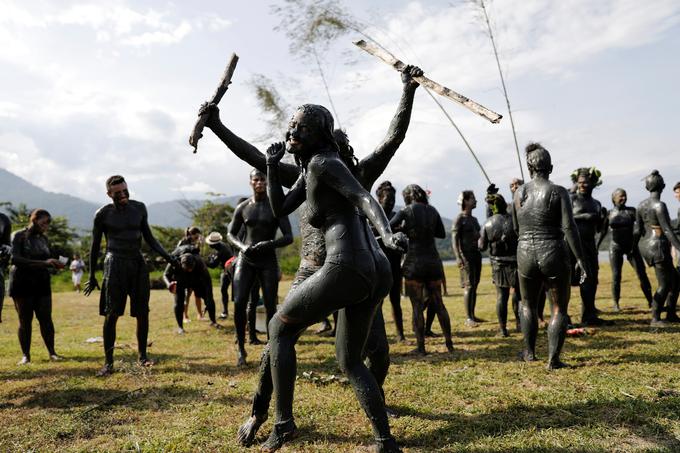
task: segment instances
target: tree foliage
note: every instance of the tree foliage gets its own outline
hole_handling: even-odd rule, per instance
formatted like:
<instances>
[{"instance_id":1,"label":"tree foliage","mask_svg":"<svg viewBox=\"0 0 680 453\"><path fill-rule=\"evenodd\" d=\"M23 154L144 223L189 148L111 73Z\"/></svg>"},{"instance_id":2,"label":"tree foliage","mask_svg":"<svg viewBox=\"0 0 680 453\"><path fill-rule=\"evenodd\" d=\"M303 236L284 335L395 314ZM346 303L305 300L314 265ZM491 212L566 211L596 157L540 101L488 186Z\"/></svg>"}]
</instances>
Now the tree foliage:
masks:
<instances>
[{"instance_id":1,"label":"tree foliage","mask_svg":"<svg viewBox=\"0 0 680 453\"><path fill-rule=\"evenodd\" d=\"M69 225L68 219L62 216L52 217L49 229L47 233L51 251L53 255L59 255L69 257L76 253L81 253L80 246L79 236L76 231L76 229ZM10 202L4 202L3 205L12 225L13 232L20 230L28 226L31 212L35 208L29 208L26 204L22 203L15 206Z\"/></svg>"}]
</instances>

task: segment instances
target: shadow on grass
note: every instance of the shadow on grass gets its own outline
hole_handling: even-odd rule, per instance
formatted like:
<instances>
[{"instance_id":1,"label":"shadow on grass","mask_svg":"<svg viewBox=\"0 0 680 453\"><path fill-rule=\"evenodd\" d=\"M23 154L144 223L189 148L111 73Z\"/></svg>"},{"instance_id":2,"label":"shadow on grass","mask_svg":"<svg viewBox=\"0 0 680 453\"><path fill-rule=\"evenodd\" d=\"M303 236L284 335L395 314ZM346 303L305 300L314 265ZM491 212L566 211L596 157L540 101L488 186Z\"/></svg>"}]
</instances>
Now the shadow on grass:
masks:
<instances>
[{"instance_id":1,"label":"shadow on grass","mask_svg":"<svg viewBox=\"0 0 680 453\"><path fill-rule=\"evenodd\" d=\"M39 378L71 377L94 376L99 370L104 361L103 352L101 356L90 356L70 355L64 356L64 361L56 363L50 363L40 364L39 368L33 364L29 365L19 366L11 370L0 373L0 381L7 380L27 380ZM114 358L116 365L121 361L127 363L135 364L138 358L136 353L126 351L122 352L116 351ZM178 360L181 356L174 354L168 354L162 353L156 354L150 353L148 356L159 363L169 362ZM76 367L69 366L73 362L80 363L92 363L92 366Z\"/></svg>"},{"instance_id":2,"label":"shadow on grass","mask_svg":"<svg viewBox=\"0 0 680 453\"><path fill-rule=\"evenodd\" d=\"M659 447L674 451L680 451L680 440L676 438L670 429L656 420L660 418L680 420L680 398L675 397L654 400L630 399L616 399L551 406L547 405L530 405L519 404L482 414L469 416L450 413L435 413L404 406L391 406L402 416L408 416L429 421L444 422L444 426L439 425L436 429L428 430L425 423L416 435L399 439L403 445L409 447L430 447L438 445L473 443L486 436L501 436L514 433L520 430L539 430L565 429L600 426L607 429L624 428L633 435ZM538 449L528 447L526 451L561 451L552 448ZM587 451L608 451L604 449L600 450L590 447Z\"/></svg>"},{"instance_id":3,"label":"shadow on grass","mask_svg":"<svg viewBox=\"0 0 680 453\"><path fill-rule=\"evenodd\" d=\"M204 392L200 389L186 386L167 385L158 387L152 386L140 388L132 391L91 387L60 390L54 390L37 391L20 403L12 405L16 407L33 408L67 409L84 408L85 410L121 406L128 408L151 411L168 409L180 405L194 405L198 402L204 400ZM224 395L216 399L211 397L210 402L216 402L228 406L248 403L245 398L232 395Z\"/></svg>"}]
</instances>

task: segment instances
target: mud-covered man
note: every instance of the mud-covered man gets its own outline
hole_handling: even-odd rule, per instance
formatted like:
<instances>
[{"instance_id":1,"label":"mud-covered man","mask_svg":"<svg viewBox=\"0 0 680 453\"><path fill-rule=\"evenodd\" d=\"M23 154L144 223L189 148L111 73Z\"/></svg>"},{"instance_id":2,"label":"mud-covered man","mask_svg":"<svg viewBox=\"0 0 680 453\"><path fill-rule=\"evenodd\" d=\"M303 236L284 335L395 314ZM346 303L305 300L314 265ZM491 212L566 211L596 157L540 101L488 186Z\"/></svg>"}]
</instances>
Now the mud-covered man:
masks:
<instances>
[{"instance_id":1,"label":"mud-covered man","mask_svg":"<svg viewBox=\"0 0 680 453\"><path fill-rule=\"evenodd\" d=\"M95 274L100 250L102 236L106 237L106 253L104 261L104 272L99 307L100 315L105 317L103 330L105 357L105 364L97 375L104 376L113 373L113 351L115 343L117 319L124 313L128 295L130 299L130 315L138 320L136 330L140 365L147 366L154 365L147 356L148 319L150 290L149 275L146 263L141 253L142 239L169 263L175 262L153 235L149 226L146 206L142 202L131 200L125 179L118 174L108 178L106 182L107 195L112 199L112 203L103 206L96 212L92 233L93 239L90 252L90 274L84 290L86 296L99 287Z\"/></svg>"}]
</instances>

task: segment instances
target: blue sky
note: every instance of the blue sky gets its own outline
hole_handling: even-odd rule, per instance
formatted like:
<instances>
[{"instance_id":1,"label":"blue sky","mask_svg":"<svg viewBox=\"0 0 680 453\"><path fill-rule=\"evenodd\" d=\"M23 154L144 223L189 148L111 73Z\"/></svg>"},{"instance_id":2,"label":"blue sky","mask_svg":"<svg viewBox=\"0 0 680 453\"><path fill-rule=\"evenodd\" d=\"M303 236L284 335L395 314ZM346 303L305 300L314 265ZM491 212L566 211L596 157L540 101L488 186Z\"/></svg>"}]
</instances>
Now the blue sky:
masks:
<instances>
[{"instance_id":1,"label":"blue sky","mask_svg":"<svg viewBox=\"0 0 680 453\"><path fill-rule=\"evenodd\" d=\"M230 154L208 130L195 156L186 142L199 104L212 93L230 54L235 51L241 58L229 91L222 102L222 119L234 132L251 141L266 134L266 126L249 81L257 73L272 79L289 106L307 102L328 104L313 61L290 55L286 36L273 29L280 20L271 13L270 2L118 2L0 2L0 166L48 190L68 193L97 202L105 202L103 182L109 174L124 173L135 197L147 202L202 197L209 191L231 194L247 193L248 167ZM521 146L536 139L553 152L555 181L568 186L570 172L580 166L596 166L603 171L604 184L595 194L607 207L614 187L627 188L632 206L645 197L641 179L657 167L671 187L680 177L679 93L680 1L584 0L494 0L491 11L507 79ZM470 1L379 1L369 2L347 1L344 8L369 26L365 30L406 61L419 64L428 76L504 114L506 110L489 42ZM398 188L414 182L432 190L432 202L444 216L452 217L458 210L455 201L461 189L474 189L480 198L487 184L458 136L425 93L419 90L406 140L385 175ZM397 73L353 47L351 34L343 37L325 54L323 63L339 116L359 157L366 155L382 140L402 90ZM507 194L507 183L519 173L508 117L495 126L448 101L443 103L464 132L491 177ZM673 214L677 206L668 189L663 195Z\"/></svg>"}]
</instances>

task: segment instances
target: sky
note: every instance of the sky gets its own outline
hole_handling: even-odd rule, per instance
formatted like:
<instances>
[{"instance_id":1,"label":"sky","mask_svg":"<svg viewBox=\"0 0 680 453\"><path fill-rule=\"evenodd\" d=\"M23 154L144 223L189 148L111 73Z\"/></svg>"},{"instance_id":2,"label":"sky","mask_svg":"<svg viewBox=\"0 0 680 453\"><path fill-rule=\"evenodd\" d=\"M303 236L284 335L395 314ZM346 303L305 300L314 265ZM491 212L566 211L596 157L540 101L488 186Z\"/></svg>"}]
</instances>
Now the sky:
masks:
<instances>
[{"instance_id":1,"label":"sky","mask_svg":"<svg viewBox=\"0 0 680 453\"><path fill-rule=\"evenodd\" d=\"M199 105L213 93L232 51L240 57L231 86L220 104L222 121L236 134L266 150L267 115L259 108L252 81L259 74L271 79L292 114L295 105L307 103L329 104L315 61L289 49L290 39L276 27L282 21L271 5L287 7L286 2L164 1L0 1L0 166L47 190L69 194L96 202L107 202L103 181L111 174L124 174L134 197L147 203L182 198L205 198L207 193L248 194L248 166L236 157L207 129L195 155L187 142ZM678 206L670 190L680 178L680 91L676 85L680 79L680 2L676 0L564 0L493 0L489 10L514 113L520 147L537 140L551 151L555 168L551 180L568 187L570 173L577 168L594 166L602 171L603 185L593 193L608 208L612 191L620 186L628 190L630 206L646 198L642 180L652 169L659 169L668 186L663 196L673 216ZM490 41L473 1L348 1L339 4L362 25L362 30L406 62L419 65L427 76L506 116L499 124L492 124L445 98L440 99L471 145L492 181L507 195L510 180L521 173ZM431 191L431 203L446 217L456 216L459 191L472 188L482 200L487 183L456 131L424 91L418 89L407 137L384 175L398 190L414 182ZM353 46L357 33L347 33L319 53L340 124L345 128L359 159L372 151L383 140L402 91L399 73ZM481 205L475 215L484 216Z\"/></svg>"}]
</instances>

